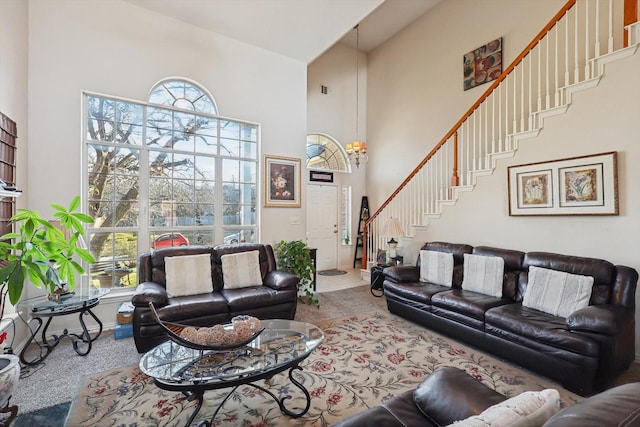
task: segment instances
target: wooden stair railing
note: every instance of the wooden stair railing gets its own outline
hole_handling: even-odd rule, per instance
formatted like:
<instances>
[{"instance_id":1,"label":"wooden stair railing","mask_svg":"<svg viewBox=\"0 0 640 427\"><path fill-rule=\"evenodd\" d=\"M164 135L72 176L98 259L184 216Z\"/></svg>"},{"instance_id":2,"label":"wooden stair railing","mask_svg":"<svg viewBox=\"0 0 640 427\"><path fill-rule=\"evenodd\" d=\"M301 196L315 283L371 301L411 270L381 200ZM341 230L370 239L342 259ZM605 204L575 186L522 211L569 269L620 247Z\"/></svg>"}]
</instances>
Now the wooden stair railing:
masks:
<instances>
[{"instance_id":1,"label":"wooden stair railing","mask_svg":"<svg viewBox=\"0 0 640 427\"><path fill-rule=\"evenodd\" d=\"M513 119L512 133L517 133L525 128L525 108L524 101L516 102L517 88L518 84L516 72L519 65L523 64L521 88L523 99L525 95L525 88L524 79L526 66L523 62L564 17L565 17L567 38L569 38L569 12L575 8L575 47L571 46L575 52L575 68L573 79L574 83L578 82L581 71L578 66L578 56L583 54L578 52L578 27L577 23L579 11L576 7L578 0L569 0L543 28L515 59L462 116L404 180L370 217L364 224L363 229L364 253L362 257L362 268L367 269L368 263L375 259L375 254L369 253L373 250L379 248L376 237L371 231L372 224L381 219L381 215L398 196L439 152L443 149L446 143L452 139L452 149L453 153L451 178L447 180L450 192L459 185L459 157L460 153L458 139L459 133L464 131L463 126L469 126L468 122L473 115L473 133L476 126L474 114L482 110L489 97L493 95L497 89L506 86L504 98L509 97L509 77L514 74L512 86L514 108L513 117L509 117L509 112L505 116L505 122L509 119ZM596 46L593 58L589 58L589 30L587 27L584 53L586 63L584 72L585 80L589 79L589 61L600 57L599 46L600 34L596 35ZM625 12L624 16L625 26L638 20L637 0L624 0ZM602 0L609 2L609 31L607 43L609 54L613 49L613 35L612 0ZM566 87L571 79L569 71L569 42L564 46L566 66L564 81ZM558 72L558 64L563 60L556 56L555 61L555 83L557 93L561 79ZM550 108L549 93L549 65L547 65L547 80L546 85L547 95L546 108ZM589 5L588 0L584 0L586 6L586 12L582 11L589 27ZM529 131L533 126L533 107L526 114L529 118ZM529 82L529 103L533 104L532 89L531 82ZM530 56L529 63L528 76L532 78L532 60ZM558 41L560 30L556 27L555 36L556 50ZM538 51L537 64L541 68L541 47ZM542 85L540 81L540 69L538 69L538 78L537 87L539 91ZM516 109L520 109L521 119L518 127ZM599 12L600 0L596 0L596 17ZM549 36L546 40L546 54L549 54ZM491 124L503 119L491 116ZM542 110L539 92L538 97L538 110ZM500 91L498 97L500 103L504 95ZM472 162L475 168L475 159L466 162ZM508 130L508 124L504 130Z\"/></svg>"}]
</instances>

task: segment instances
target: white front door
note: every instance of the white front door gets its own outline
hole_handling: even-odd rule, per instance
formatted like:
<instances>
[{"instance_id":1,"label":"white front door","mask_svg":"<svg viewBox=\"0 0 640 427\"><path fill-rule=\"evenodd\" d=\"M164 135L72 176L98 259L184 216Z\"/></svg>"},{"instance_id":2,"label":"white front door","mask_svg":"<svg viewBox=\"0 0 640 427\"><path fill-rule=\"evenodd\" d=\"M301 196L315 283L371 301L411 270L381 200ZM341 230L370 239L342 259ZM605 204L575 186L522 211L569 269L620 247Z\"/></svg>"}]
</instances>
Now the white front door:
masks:
<instances>
[{"instance_id":1,"label":"white front door","mask_svg":"<svg viewBox=\"0 0 640 427\"><path fill-rule=\"evenodd\" d=\"M337 268L338 230L338 190L336 186L308 184L307 189L307 243L308 247L317 249L317 270L319 271Z\"/></svg>"}]
</instances>

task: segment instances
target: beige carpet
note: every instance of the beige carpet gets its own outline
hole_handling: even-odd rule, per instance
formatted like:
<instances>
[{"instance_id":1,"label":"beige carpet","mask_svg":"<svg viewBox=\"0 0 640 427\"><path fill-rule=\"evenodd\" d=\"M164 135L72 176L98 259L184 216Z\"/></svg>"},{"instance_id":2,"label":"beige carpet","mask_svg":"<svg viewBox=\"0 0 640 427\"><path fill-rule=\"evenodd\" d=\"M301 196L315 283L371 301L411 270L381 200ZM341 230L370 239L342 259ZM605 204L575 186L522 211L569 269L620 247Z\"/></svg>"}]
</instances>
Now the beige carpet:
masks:
<instances>
[{"instance_id":1,"label":"beige carpet","mask_svg":"<svg viewBox=\"0 0 640 427\"><path fill-rule=\"evenodd\" d=\"M218 415L215 426L325 426L375 405L417 385L425 376L440 366L457 366L508 397L526 390L559 389L564 405L579 401L579 397L561 388L552 382L515 368L492 357L439 335L384 311L374 311L352 315L338 319L314 322L325 332L325 342L301 364L303 371L295 376L308 390L312 397L311 408L303 418L295 419L282 415L276 403L267 395L249 386L242 387L227 401ZM98 426L183 426L193 410L194 402L187 401L181 393L162 391L134 365L85 377L73 402L66 425L70 427L85 425ZM280 374L273 378L270 385L259 382L280 398L290 394L293 398L287 401L287 407L294 409L303 407L305 401L300 392L290 384L286 375ZM205 393L205 405L193 425L212 416L215 406L227 392L218 390Z\"/></svg>"}]
</instances>

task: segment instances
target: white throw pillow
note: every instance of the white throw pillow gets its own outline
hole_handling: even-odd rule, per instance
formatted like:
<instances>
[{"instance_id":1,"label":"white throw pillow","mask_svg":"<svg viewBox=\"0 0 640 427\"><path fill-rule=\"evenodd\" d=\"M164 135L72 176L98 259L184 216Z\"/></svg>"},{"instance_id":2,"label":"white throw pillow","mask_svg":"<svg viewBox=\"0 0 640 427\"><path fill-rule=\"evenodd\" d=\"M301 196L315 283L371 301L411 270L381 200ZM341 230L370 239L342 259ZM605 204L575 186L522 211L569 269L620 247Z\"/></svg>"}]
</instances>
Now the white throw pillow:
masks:
<instances>
[{"instance_id":1,"label":"white throw pillow","mask_svg":"<svg viewBox=\"0 0 640 427\"><path fill-rule=\"evenodd\" d=\"M192 255L169 257L165 257L166 288L169 295L173 297L209 293L213 291L211 270L211 254L200 254L198 255Z\"/></svg>"},{"instance_id":2,"label":"white throw pillow","mask_svg":"<svg viewBox=\"0 0 640 427\"><path fill-rule=\"evenodd\" d=\"M420 250L420 260L421 264L420 271L420 281L427 282L443 286L452 287L453 277L454 258L452 253L448 253L436 251Z\"/></svg>"},{"instance_id":3,"label":"white throw pillow","mask_svg":"<svg viewBox=\"0 0 640 427\"><path fill-rule=\"evenodd\" d=\"M262 279L259 262L259 251L255 250L256 251L241 252L233 254L224 255L221 257L223 274L224 288L229 289L239 288L262 285Z\"/></svg>"},{"instance_id":4,"label":"white throw pillow","mask_svg":"<svg viewBox=\"0 0 640 427\"><path fill-rule=\"evenodd\" d=\"M575 311L588 306L591 296L594 278L590 276L577 275L555 270L533 266L529 267L528 284L523 299L524 306L565 318Z\"/></svg>"},{"instance_id":5,"label":"white throw pillow","mask_svg":"<svg viewBox=\"0 0 640 427\"><path fill-rule=\"evenodd\" d=\"M500 257L473 255L474 254L464 254L464 275L462 285L463 289L480 293L500 298L502 297L502 288L504 276L504 259Z\"/></svg>"},{"instance_id":6,"label":"white throw pillow","mask_svg":"<svg viewBox=\"0 0 640 427\"><path fill-rule=\"evenodd\" d=\"M497 404L490 407L478 415L450 424L451 427L536 427L541 426L560 409L560 397L558 391L554 389L546 389L538 392L528 391Z\"/></svg>"}]
</instances>

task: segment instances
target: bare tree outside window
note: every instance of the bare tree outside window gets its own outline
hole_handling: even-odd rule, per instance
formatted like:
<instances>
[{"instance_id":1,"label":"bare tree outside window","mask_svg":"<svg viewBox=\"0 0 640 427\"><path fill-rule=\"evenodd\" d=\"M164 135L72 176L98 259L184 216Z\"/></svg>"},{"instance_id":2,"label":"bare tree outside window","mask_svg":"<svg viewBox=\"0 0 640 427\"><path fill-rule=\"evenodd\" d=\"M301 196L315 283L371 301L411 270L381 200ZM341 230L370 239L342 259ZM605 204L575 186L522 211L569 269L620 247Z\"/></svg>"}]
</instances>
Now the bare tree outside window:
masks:
<instances>
[{"instance_id":1,"label":"bare tree outside window","mask_svg":"<svg viewBox=\"0 0 640 427\"><path fill-rule=\"evenodd\" d=\"M255 215L257 166L258 125L217 117L215 104L205 91L189 82L179 80L159 83L151 92L149 104L89 94L85 95L86 126L85 139L87 166L86 185L87 191L86 200L88 212L95 220L88 233L91 252L98 262L91 269L92 283L101 286L119 287L136 285L135 268L139 253L168 246L191 244L215 244L253 241L257 228Z\"/></svg>"}]
</instances>

